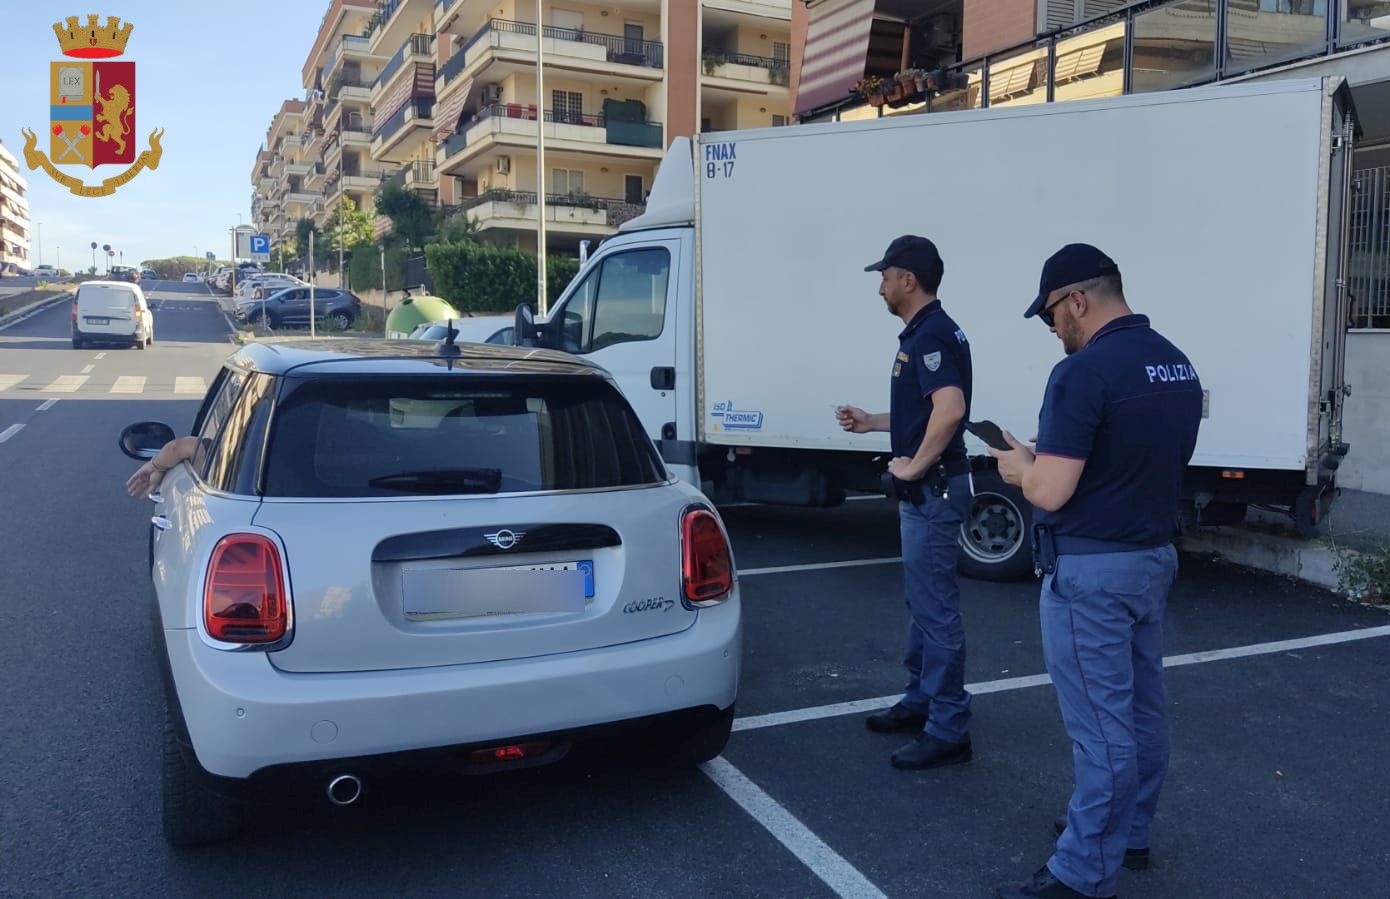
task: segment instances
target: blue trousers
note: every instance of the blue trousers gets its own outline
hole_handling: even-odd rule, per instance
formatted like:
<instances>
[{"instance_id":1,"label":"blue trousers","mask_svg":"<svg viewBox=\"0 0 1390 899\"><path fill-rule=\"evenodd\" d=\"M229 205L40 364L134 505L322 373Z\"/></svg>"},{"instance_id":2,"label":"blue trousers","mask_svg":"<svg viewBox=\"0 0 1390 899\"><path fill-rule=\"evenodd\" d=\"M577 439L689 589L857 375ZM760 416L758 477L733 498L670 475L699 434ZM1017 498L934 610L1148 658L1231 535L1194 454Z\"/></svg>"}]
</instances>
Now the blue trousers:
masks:
<instances>
[{"instance_id":1,"label":"blue trousers","mask_svg":"<svg viewBox=\"0 0 1390 899\"><path fill-rule=\"evenodd\" d=\"M963 742L968 736L971 697L964 688L965 643L956 573L959 528L962 520L960 512L943 498L927 495L921 503L902 501L899 506L906 602L910 615L905 663L909 676L902 703L908 709L928 717L924 732L946 742Z\"/></svg>"},{"instance_id":2,"label":"blue trousers","mask_svg":"<svg viewBox=\"0 0 1390 899\"><path fill-rule=\"evenodd\" d=\"M1169 740L1163 672L1162 622L1169 590L1177 573L1177 553L1171 545L1142 551L1059 556L1055 572L1044 580L1039 606L1046 668L1055 685L1064 725L1073 743L1075 787L1067 809L1067 825L1047 866L1058 879L1087 896L1115 896L1117 876L1126 848L1148 848L1150 825L1168 766Z\"/></svg>"}]
</instances>

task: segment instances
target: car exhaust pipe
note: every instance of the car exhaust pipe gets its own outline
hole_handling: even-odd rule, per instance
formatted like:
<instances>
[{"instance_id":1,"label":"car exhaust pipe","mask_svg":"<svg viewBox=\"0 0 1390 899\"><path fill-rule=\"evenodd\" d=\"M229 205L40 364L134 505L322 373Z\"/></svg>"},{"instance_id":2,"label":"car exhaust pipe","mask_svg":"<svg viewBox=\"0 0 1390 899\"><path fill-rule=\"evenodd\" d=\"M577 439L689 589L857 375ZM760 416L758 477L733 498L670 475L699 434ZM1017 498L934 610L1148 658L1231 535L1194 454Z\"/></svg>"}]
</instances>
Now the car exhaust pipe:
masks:
<instances>
[{"instance_id":1,"label":"car exhaust pipe","mask_svg":"<svg viewBox=\"0 0 1390 899\"><path fill-rule=\"evenodd\" d=\"M364 789L362 781L356 775L346 774L337 776L330 780L326 788L327 799L335 806L346 807L354 804L361 798Z\"/></svg>"}]
</instances>

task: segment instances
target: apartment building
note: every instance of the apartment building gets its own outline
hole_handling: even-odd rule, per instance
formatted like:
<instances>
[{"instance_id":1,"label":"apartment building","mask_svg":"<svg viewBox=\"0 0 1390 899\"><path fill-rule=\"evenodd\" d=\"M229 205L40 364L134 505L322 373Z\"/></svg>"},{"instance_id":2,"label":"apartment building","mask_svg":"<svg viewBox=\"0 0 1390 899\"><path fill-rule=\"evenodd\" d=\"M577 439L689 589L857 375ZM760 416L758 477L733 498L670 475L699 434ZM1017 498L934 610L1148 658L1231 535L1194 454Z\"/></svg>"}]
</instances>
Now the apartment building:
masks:
<instances>
[{"instance_id":1,"label":"apartment building","mask_svg":"<svg viewBox=\"0 0 1390 899\"><path fill-rule=\"evenodd\" d=\"M22 175L19 160L0 141L0 270L13 266L30 270L38 263L30 259L30 217L26 195L28 188L27 182Z\"/></svg>"},{"instance_id":2,"label":"apartment building","mask_svg":"<svg viewBox=\"0 0 1390 899\"><path fill-rule=\"evenodd\" d=\"M791 23L793 0L628 0L621 4L543 0L539 28L537 0L332 0L302 71L305 100L286 104L276 116L253 174L258 210L256 222L289 235L306 208L322 227L329 227L342 196L371 211L373 193L384 180L406 187L447 212L467 212L488 241L533 250L537 245L539 135L544 128L547 239L551 250L574 251L582 239L599 240L642 211L659 161L672 138L697 132L782 125L790 119ZM537 101L537 38L543 40L545 98ZM390 227L387 219L376 217L378 235Z\"/></svg>"}]
</instances>

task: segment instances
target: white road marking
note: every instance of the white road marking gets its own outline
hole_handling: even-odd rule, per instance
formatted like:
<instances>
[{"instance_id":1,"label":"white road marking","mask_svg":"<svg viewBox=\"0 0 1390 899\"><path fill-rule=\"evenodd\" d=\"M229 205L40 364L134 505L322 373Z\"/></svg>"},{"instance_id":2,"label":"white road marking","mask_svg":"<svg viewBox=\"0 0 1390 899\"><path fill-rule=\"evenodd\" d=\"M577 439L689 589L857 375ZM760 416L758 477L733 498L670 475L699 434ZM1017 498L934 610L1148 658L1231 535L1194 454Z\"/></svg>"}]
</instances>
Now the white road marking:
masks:
<instances>
[{"instance_id":1,"label":"white road marking","mask_svg":"<svg viewBox=\"0 0 1390 899\"><path fill-rule=\"evenodd\" d=\"M6 375L0 375L0 391L6 390L26 380L29 376L24 374L16 375Z\"/></svg>"},{"instance_id":2,"label":"white road marking","mask_svg":"<svg viewBox=\"0 0 1390 899\"><path fill-rule=\"evenodd\" d=\"M144 376L119 376L111 388L109 393L118 394L141 394L144 390L147 378Z\"/></svg>"},{"instance_id":3,"label":"white road marking","mask_svg":"<svg viewBox=\"0 0 1390 899\"><path fill-rule=\"evenodd\" d=\"M1289 652L1300 649L1338 644L1390 636L1390 626L1381 626L1265 643L1176 655L1164 659L1165 669L1224 660ZM743 731L873 711L891 706L901 698L901 693L887 696L735 719L733 731ZM1034 675L967 684L965 688L973 694L1000 692L1046 685L1052 682L1047 674Z\"/></svg>"},{"instance_id":4,"label":"white road marking","mask_svg":"<svg viewBox=\"0 0 1390 899\"><path fill-rule=\"evenodd\" d=\"M42 389L46 392L64 392L69 393L76 392L85 382L89 380L89 376L85 375L63 375Z\"/></svg>"},{"instance_id":5,"label":"white road marking","mask_svg":"<svg viewBox=\"0 0 1390 899\"><path fill-rule=\"evenodd\" d=\"M701 770L721 789L839 896L844 897L885 897L884 893L780 804L750 780L738 769L721 756L701 765Z\"/></svg>"},{"instance_id":6,"label":"white road marking","mask_svg":"<svg viewBox=\"0 0 1390 899\"><path fill-rule=\"evenodd\" d=\"M93 357L97 360L102 360L107 354L106 352L102 352Z\"/></svg>"},{"instance_id":7,"label":"white road marking","mask_svg":"<svg viewBox=\"0 0 1390 899\"><path fill-rule=\"evenodd\" d=\"M91 372L94 368L94 364L89 364L81 370L81 374L87 374Z\"/></svg>"},{"instance_id":8,"label":"white road marking","mask_svg":"<svg viewBox=\"0 0 1390 899\"><path fill-rule=\"evenodd\" d=\"M57 398L50 398L39 406L36 411L41 412L46 411L54 406L60 400Z\"/></svg>"},{"instance_id":9,"label":"white road marking","mask_svg":"<svg viewBox=\"0 0 1390 899\"><path fill-rule=\"evenodd\" d=\"M0 444L3 444L23 429L25 425L21 423L17 423L10 426L0 433Z\"/></svg>"},{"instance_id":10,"label":"white road marking","mask_svg":"<svg viewBox=\"0 0 1390 899\"><path fill-rule=\"evenodd\" d=\"M176 377L174 390L175 394L197 394L201 395L206 393L206 385L203 377Z\"/></svg>"},{"instance_id":11,"label":"white road marking","mask_svg":"<svg viewBox=\"0 0 1390 899\"><path fill-rule=\"evenodd\" d=\"M900 563L903 557L899 556L846 561L770 567L749 569L741 569L736 573L741 577L821 570L847 568L896 563Z\"/></svg>"}]
</instances>

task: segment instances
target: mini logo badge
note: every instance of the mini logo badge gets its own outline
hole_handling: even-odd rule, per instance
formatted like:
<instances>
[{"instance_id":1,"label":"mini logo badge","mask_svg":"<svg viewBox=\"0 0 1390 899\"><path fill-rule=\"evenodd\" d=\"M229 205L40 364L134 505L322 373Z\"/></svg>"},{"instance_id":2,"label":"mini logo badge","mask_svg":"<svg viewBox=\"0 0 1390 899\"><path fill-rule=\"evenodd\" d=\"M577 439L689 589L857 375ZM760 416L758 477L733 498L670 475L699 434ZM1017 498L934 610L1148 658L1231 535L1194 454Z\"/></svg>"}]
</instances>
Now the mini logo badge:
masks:
<instances>
[{"instance_id":1,"label":"mini logo badge","mask_svg":"<svg viewBox=\"0 0 1390 899\"><path fill-rule=\"evenodd\" d=\"M923 356L923 360L924 364L929 371L934 372L938 370L940 366L942 358L941 352L937 351Z\"/></svg>"},{"instance_id":2,"label":"mini logo badge","mask_svg":"<svg viewBox=\"0 0 1390 899\"><path fill-rule=\"evenodd\" d=\"M489 542L500 549L509 550L519 543L525 537L525 532L517 532L507 529L502 529L497 532L483 535Z\"/></svg>"},{"instance_id":3,"label":"mini logo badge","mask_svg":"<svg viewBox=\"0 0 1390 899\"><path fill-rule=\"evenodd\" d=\"M162 129L155 129L149 136L149 149L136 156L135 119L136 112L135 63L131 61L108 61L123 54L133 26L111 15L103 26L96 15L89 15L85 26L74 16L53 26L63 54L76 60L50 63L50 160L45 152L37 148L38 137L33 131L23 128L25 161L30 170L40 168L76 195L90 197L110 195L145 169L157 169L162 155ZM135 163L124 172L93 186L57 170L56 165L84 165L92 169L99 165Z\"/></svg>"}]
</instances>

